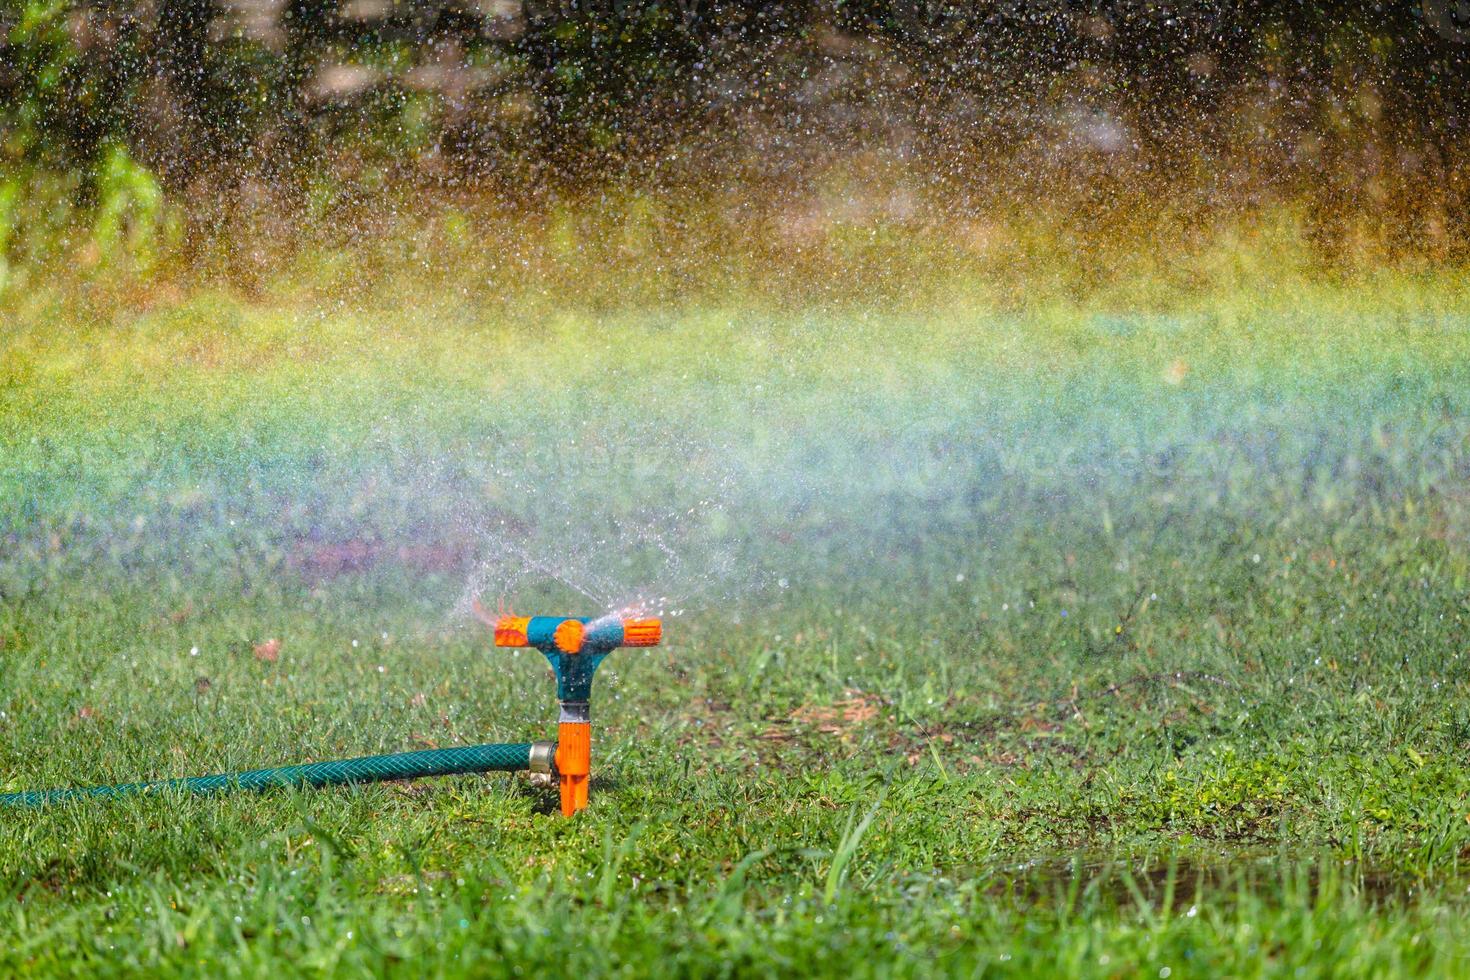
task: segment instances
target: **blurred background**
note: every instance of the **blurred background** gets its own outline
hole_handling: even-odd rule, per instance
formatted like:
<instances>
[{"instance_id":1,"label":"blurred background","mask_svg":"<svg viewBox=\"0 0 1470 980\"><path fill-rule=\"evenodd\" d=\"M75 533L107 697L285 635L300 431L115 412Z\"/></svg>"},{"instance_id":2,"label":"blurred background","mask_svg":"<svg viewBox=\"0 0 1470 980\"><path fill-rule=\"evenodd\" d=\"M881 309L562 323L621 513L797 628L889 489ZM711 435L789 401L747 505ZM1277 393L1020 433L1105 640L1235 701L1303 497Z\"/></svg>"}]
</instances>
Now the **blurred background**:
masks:
<instances>
[{"instance_id":1,"label":"blurred background","mask_svg":"<svg viewBox=\"0 0 1470 980\"><path fill-rule=\"evenodd\" d=\"M836 279L863 290L905 278L893 255L868 256L827 276L810 266L852 227L926 241L949 261L1014 262L1029 249L1087 257L1062 275L1084 289L1108 240L1155 255L1163 267L1207 237L1286 227L1294 250L1328 264L1458 260L1466 250L1466 131L1470 20L1453 0L1391 3L1007 0L965 3L817 0L95 0L4 0L0 5L0 302L16 302L62 280L120 278L131 289L198 278L260 290L297 255L392 240L395 260L420 264L454 246L531 270L569 237L579 249L614 233L625 252L630 228L646 228L643 287L678 293L720 278L732 253L762 257L739 277L795 262L799 289ZM1034 268L1014 280L1036 284Z\"/></svg>"}]
</instances>

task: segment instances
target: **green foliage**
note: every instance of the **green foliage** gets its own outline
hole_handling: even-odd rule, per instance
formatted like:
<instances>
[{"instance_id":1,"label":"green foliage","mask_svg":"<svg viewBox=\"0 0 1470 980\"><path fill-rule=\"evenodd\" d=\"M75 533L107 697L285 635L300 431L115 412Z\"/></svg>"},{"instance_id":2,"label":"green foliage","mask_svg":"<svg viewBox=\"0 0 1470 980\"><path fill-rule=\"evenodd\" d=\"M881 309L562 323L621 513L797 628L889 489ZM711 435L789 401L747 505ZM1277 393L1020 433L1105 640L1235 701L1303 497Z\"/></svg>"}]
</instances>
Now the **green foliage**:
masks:
<instances>
[{"instance_id":1,"label":"green foliage","mask_svg":"<svg viewBox=\"0 0 1470 980\"><path fill-rule=\"evenodd\" d=\"M64 89L67 73L77 62L77 52L66 29L66 18L71 6L66 0L11 0L0 25L5 31L2 50L9 63L0 114L0 131L4 137L2 147L6 162L28 159L63 135L60 110L66 94Z\"/></svg>"},{"instance_id":2,"label":"green foliage","mask_svg":"<svg viewBox=\"0 0 1470 980\"><path fill-rule=\"evenodd\" d=\"M0 177L0 299L32 296L42 283L74 285L83 282L111 281L145 282L182 241L183 219L178 207L169 203L155 174L137 162L119 143L105 149L88 181L53 176L40 169L22 168Z\"/></svg>"},{"instance_id":3,"label":"green foliage","mask_svg":"<svg viewBox=\"0 0 1470 980\"><path fill-rule=\"evenodd\" d=\"M13 181L0 182L0 296L4 295L5 290L10 281L11 267L8 256L10 243L15 234L17 202L21 191L20 183Z\"/></svg>"},{"instance_id":4,"label":"green foliage","mask_svg":"<svg viewBox=\"0 0 1470 980\"><path fill-rule=\"evenodd\" d=\"M146 39L140 37L140 15L126 5L87 6L68 0L8 0L0 6L0 54L6 69L0 72L0 171L37 169L58 178L89 169L109 144L130 138L147 61Z\"/></svg>"},{"instance_id":5,"label":"green foliage","mask_svg":"<svg viewBox=\"0 0 1470 980\"><path fill-rule=\"evenodd\" d=\"M0 286L0 297L10 289L22 289L60 264L73 263L132 274L148 273L180 238L179 216L165 205L163 188L152 172L135 158L126 143L130 74L111 62L127 65L136 59L134 25L125 18L108 24L107 65L83 54L73 35L85 17L106 18L103 12L85 11L64 0L24 0L0 14L4 56L9 62L0 84Z\"/></svg>"},{"instance_id":6,"label":"green foliage","mask_svg":"<svg viewBox=\"0 0 1470 980\"><path fill-rule=\"evenodd\" d=\"M96 244L103 262L110 264L126 260L138 271L146 273L157 263L164 250L178 242L181 225L176 214L172 214L166 206L162 189L154 175L130 156L125 148L114 144L104 152L95 182L97 202L92 218L91 239Z\"/></svg>"}]
</instances>

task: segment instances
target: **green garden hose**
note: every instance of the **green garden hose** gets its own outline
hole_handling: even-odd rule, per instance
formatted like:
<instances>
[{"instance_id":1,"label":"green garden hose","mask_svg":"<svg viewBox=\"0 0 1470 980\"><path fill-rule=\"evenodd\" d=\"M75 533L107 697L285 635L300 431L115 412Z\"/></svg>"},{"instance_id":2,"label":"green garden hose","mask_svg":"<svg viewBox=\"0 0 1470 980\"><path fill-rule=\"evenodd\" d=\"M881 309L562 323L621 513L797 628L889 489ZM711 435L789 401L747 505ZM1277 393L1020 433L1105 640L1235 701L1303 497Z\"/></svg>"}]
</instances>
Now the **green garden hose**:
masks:
<instances>
[{"instance_id":1,"label":"green garden hose","mask_svg":"<svg viewBox=\"0 0 1470 980\"><path fill-rule=\"evenodd\" d=\"M548 766L554 747L549 743L497 743L372 756L196 777L80 788L34 791L0 795L0 806L36 806L85 799L109 798L129 794L178 791L201 794L225 790L261 790L283 786L312 787L494 771L517 771Z\"/></svg>"}]
</instances>

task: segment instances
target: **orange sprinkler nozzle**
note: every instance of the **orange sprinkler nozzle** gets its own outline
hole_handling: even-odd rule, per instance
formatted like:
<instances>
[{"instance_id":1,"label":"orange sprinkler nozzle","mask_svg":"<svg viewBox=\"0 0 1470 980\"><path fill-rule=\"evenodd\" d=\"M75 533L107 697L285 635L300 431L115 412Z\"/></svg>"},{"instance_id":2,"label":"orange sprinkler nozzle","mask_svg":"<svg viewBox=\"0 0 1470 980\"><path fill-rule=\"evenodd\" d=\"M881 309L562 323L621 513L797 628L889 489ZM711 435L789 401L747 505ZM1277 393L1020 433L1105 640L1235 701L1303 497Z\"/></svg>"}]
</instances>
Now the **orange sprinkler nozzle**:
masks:
<instances>
[{"instance_id":1,"label":"orange sprinkler nozzle","mask_svg":"<svg viewBox=\"0 0 1470 980\"><path fill-rule=\"evenodd\" d=\"M531 617L502 616L496 622L494 628L494 642L497 647L525 647L530 645L527 633Z\"/></svg>"},{"instance_id":2,"label":"orange sprinkler nozzle","mask_svg":"<svg viewBox=\"0 0 1470 980\"><path fill-rule=\"evenodd\" d=\"M642 619L623 619L623 645L627 647L650 647L660 645L662 632L661 621L655 618L646 618Z\"/></svg>"}]
</instances>

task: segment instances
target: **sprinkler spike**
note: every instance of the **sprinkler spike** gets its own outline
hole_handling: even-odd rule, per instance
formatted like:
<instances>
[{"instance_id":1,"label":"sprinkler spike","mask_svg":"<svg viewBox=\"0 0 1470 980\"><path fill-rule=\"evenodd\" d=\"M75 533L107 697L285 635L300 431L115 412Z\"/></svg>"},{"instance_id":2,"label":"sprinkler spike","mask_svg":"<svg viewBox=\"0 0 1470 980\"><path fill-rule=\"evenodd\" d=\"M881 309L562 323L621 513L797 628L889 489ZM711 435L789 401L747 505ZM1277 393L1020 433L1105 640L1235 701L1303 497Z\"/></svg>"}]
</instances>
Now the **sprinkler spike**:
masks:
<instances>
[{"instance_id":1,"label":"sprinkler spike","mask_svg":"<svg viewBox=\"0 0 1470 980\"><path fill-rule=\"evenodd\" d=\"M588 782L590 774L590 722L561 722L558 729L558 744L555 759L559 779L561 811L564 816L569 817L588 806Z\"/></svg>"}]
</instances>

